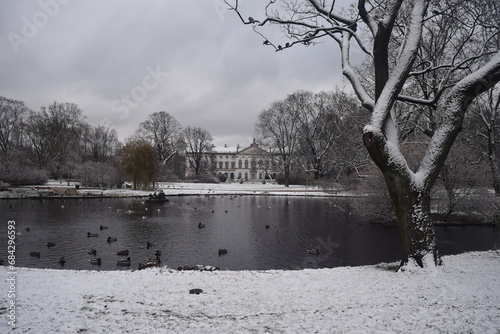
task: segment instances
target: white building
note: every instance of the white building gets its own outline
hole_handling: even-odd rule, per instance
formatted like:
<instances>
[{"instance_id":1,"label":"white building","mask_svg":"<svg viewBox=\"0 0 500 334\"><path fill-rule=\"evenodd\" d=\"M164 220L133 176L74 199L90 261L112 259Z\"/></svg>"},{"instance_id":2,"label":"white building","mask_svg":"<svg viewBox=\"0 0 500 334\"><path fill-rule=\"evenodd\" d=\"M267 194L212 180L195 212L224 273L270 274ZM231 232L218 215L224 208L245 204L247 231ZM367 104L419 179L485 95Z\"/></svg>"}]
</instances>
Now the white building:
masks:
<instances>
[{"instance_id":1,"label":"white building","mask_svg":"<svg viewBox=\"0 0 500 334\"><path fill-rule=\"evenodd\" d=\"M261 148L254 142L249 147L243 148L239 146L233 146L213 147L211 152L206 153L208 161L210 161L210 173L216 176L221 174L225 175L228 181L242 180L255 181L270 179L274 179L278 169L272 154ZM193 169L188 167L186 174L193 175Z\"/></svg>"}]
</instances>

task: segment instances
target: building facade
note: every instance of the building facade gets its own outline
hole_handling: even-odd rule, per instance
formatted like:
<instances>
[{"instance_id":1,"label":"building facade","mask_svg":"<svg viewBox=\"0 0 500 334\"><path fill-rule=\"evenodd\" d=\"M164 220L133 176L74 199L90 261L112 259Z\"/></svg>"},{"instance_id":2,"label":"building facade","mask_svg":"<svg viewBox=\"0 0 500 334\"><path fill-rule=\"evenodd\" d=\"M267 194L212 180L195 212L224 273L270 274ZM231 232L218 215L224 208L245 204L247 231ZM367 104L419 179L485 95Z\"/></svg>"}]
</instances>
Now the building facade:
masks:
<instances>
[{"instance_id":1,"label":"building facade","mask_svg":"<svg viewBox=\"0 0 500 334\"><path fill-rule=\"evenodd\" d=\"M228 181L235 181L239 180L252 181L262 181L268 179L274 179L278 169L273 155L267 151L261 148L254 142L249 147L243 148L239 146L233 146L213 147L211 152L204 153L210 165L209 172L215 176L224 175ZM193 176L194 170L188 164L186 172L187 176Z\"/></svg>"}]
</instances>

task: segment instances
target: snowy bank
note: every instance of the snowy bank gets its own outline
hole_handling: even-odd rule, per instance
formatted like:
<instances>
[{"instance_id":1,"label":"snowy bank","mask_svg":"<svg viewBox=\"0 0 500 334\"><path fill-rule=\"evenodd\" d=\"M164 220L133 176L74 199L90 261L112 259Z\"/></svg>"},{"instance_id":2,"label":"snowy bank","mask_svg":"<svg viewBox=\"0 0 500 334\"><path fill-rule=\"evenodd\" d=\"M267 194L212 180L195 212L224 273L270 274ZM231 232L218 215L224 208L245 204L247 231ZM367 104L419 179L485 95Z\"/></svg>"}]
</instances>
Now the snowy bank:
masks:
<instances>
[{"instance_id":1,"label":"snowy bank","mask_svg":"<svg viewBox=\"0 0 500 334\"><path fill-rule=\"evenodd\" d=\"M108 272L16 268L15 281L15 312L16 326L12 332L27 333L75 333L79 332L100 333L296 333L500 333L500 251L488 251L444 257L444 266L437 269L393 272L388 265L293 271L225 271L211 272L177 271L165 268L154 268L141 271L126 272L122 271ZM1 267L2 306L0 332L5 333L11 328L8 324L7 296L9 272L7 267ZM200 295L188 293L194 287L204 291Z\"/></svg>"},{"instance_id":2,"label":"snowy bank","mask_svg":"<svg viewBox=\"0 0 500 334\"><path fill-rule=\"evenodd\" d=\"M224 183L213 184L207 183L168 182L161 182L157 190L163 190L167 196L198 195L268 195L291 196L318 196L322 197L339 196L350 196L350 193L339 190L325 190L315 186L290 185L290 187L269 183ZM42 186L35 186L12 188L8 191L0 191L0 198L35 198L52 196L59 197L63 196L76 198L83 197L147 197L152 191L135 190L128 188L116 189L82 188L76 189L75 185L76 184L52 180Z\"/></svg>"}]
</instances>

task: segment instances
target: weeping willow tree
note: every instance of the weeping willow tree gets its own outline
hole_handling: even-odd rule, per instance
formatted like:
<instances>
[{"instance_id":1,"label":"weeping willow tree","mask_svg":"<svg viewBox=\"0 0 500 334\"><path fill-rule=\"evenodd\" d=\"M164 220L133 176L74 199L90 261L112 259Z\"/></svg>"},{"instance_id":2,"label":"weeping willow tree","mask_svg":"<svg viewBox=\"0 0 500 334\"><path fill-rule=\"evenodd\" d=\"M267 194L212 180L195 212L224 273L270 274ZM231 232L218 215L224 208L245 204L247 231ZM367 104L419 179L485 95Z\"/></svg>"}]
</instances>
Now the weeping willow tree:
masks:
<instances>
[{"instance_id":1,"label":"weeping willow tree","mask_svg":"<svg viewBox=\"0 0 500 334\"><path fill-rule=\"evenodd\" d=\"M153 189L157 181L158 169L158 164L154 147L146 141L138 140L140 141L129 142L123 149L122 156L120 162L120 166L124 176L132 180L135 189Z\"/></svg>"}]
</instances>

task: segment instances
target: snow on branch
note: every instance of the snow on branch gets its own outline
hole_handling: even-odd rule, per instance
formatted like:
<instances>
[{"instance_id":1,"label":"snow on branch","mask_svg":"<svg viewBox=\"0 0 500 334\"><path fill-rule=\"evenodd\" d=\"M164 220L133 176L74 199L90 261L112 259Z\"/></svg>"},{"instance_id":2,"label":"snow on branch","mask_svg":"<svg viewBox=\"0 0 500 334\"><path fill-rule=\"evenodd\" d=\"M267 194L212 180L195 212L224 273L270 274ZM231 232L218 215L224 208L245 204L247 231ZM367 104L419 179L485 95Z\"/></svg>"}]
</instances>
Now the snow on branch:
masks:
<instances>
[{"instance_id":1,"label":"snow on branch","mask_svg":"<svg viewBox=\"0 0 500 334\"><path fill-rule=\"evenodd\" d=\"M493 87L496 83L500 81L500 51L493 58L481 68L465 77L461 80L442 98L442 102L438 104L438 108L441 109L444 115L443 121L432 137L427 150L420 164L415 181L416 186L421 187L426 187L435 180L440 170L439 165L443 163L453 143L455 138L461 130L464 114L472 101L482 93Z\"/></svg>"},{"instance_id":2,"label":"snow on branch","mask_svg":"<svg viewBox=\"0 0 500 334\"><path fill-rule=\"evenodd\" d=\"M341 45L342 59L342 63L343 75L347 77L351 84L358 98L366 109L373 112L375 105L374 101L368 94L366 90L363 86L359 77L359 76L350 65L350 45L349 41L350 37L350 33L344 32L342 36Z\"/></svg>"},{"instance_id":3,"label":"snow on branch","mask_svg":"<svg viewBox=\"0 0 500 334\"><path fill-rule=\"evenodd\" d=\"M314 41L326 36L336 39L339 38L334 34L341 34L346 31L349 32L364 53L371 56L371 51L356 32L357 28L357 20L339 14L334 11L335 1L332 1L330 5L322 4L318 1L312 0L302 2L284 1L285 12L294 13L288 17L281 17L279 10L271 11L270 7L277 2L270 0L266 6L265 17L262 21L253 17L244 18L239 9L239 0L234 0L234 4L230 4L228 0L224 0L230 10L235 11L242 22L247 25L253 25L253 30L258 34L262 36L264 40L264 45L272 46L277 51L281 51L297 44L310 45L314 43ZM288 36L295 40L282 45L276 45L268 38L264 34L260 32L258 28L273 24L282 26Z\"/></svg>"},{"instance_id":4,"label":"snow on branch","mask_svg":"<svg viewBox=\"0 0 500 334\"><path fill-rule=\"evenodd\" d=\"M365 127L365 132L371 132L375 133L379 136L383 136L383 130L393 104L397 98L403 86L416 56L422 32L423 20L426 9L426 0L419 0L415 2L412 11L411 20L402 51L397 63L384 86L375 106L372 116L371 124Z\"/></svg>"}]
</instances>

